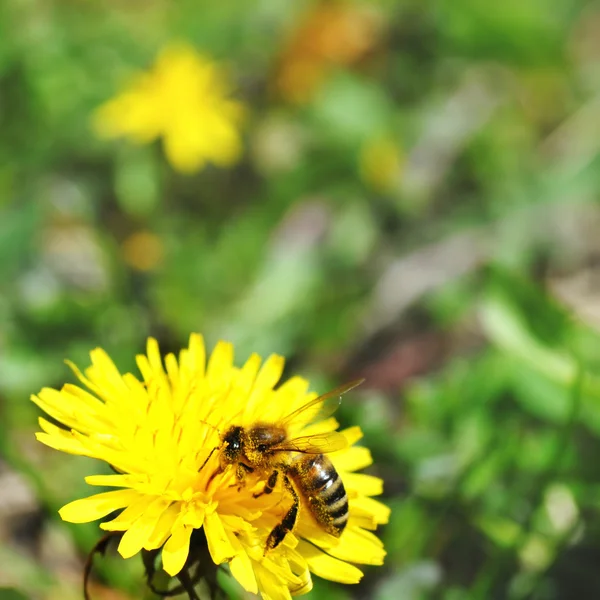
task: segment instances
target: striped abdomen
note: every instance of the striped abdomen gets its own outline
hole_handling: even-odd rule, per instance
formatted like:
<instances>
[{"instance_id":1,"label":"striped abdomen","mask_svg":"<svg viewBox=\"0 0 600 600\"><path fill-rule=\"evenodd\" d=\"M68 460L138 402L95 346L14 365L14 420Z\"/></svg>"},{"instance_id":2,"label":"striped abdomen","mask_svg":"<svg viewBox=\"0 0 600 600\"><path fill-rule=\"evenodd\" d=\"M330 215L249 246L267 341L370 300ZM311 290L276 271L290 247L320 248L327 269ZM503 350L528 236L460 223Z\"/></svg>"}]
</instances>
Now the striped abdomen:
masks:
<instances>
[{"instance_id":1,"label":"striped abdomen","mask_svg":"<svg viewBox=\"0 0 600 600\"><path fill-rule=\"evenodd\" d=\"M288 475L293 481L299 493L305 501L304 505L308 508L318 523L327 532L337 537L341 535L348 521L348 498L342 480L328 456L322 455L301 455L292 462Z\"/></svg>"}]
</instances>

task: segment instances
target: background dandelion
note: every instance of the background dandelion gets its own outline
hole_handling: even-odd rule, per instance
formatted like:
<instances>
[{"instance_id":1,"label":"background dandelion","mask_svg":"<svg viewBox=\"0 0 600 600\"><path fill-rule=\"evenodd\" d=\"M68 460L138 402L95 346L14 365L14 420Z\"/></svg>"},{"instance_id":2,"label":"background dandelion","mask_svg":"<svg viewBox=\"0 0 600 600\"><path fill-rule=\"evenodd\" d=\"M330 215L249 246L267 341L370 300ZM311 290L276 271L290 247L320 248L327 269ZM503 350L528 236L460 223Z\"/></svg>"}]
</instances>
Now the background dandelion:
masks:
<instances>
[{"instance_id":1,"label":"background dandelion","mask_svg":"<svg viewBox=\"0 0 600 600\"><path fill-rule=\"evenodd\" d=\"M112 474L88 458L65 457L34 442L38 410L27 398L45 386L59 388L69 377L63 358L85 366L90 348L103 347L122 372L135 371L133 358L153 335L165 353L185 346L191 331L203 331L211 349L219 338L233 341L241 364L252 353L286 355L290 372L303 374L317 391L363 376L368 380L338 411L342 428L359 425L375 460L367 473L382 478L393 517L381 534L388 552L384 567L370 568L356 587L314 580L313 598L525 599L598 598L595 574L600 555L597 457L600 450L598 303L598 116L600 12L585 0L509 1L496 9L484 0L235 2L52 2L6 0L0 5L0 539L0 594L44 600L79 598L82 560L98 538L97 525L64 526L56 511L86 493L85 474ZM187 108L168 109L155 97L136 106L168 116L171 138L155 122L131 138L132 119L113 120L110 140L98 130L98 112L145 76L152 78L174 48L185 48L186 64L212 64L219 96L232 110L225 144L203 137L203 113L190 105L192 78L185 76L167 87ZM97 598L140 598L144 588L140 561L119 559L110 554L98 562L92 590ZM225 576L221 582L233 598L243 597L240 588Z\"/></svg>"},{"instance_id":2,"label":"background dandelion","mask_svg":"<svg viewBox=\"0 0 600 600\"><path fill-rule=\"evenodd\" d=\"M238 160L241 152L241 141L238 129L243 111L242 105L228 97L230 90L222 67L196 51L190 44L174 43L162 50L151 70L136 75L119 94L99 107L94 116L94 123L97 134L104 138L127 137L138 143L149 143L160 137L163 141L166 157L175 169L185 172L193 172L205 166L207 161L223 166L230 166Z\"/></svg>"}]
</instances>

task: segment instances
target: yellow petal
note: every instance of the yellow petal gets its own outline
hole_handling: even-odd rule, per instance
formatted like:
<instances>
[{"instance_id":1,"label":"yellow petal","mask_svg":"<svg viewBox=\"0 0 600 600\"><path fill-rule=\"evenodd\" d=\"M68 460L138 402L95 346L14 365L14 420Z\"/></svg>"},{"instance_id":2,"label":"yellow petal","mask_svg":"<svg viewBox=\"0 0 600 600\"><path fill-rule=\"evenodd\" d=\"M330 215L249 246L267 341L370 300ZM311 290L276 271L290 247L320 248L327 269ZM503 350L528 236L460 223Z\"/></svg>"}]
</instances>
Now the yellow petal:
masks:
<instances>
[{"instance_id":1,"label":"yellow petal","mask_svg":"<svg viewBox=\"0 0 600 600\"><path fill-rule=\"evenodd\" d=\"M215 564L219 564L231 560L236 554L235 550L232 546L219 516L216 512L206 514L204 525L209 551Z\"/></svg>"},{"instance_id":2,"label":"yellow petal","mask_svg":"<svg viewBox=\"0 0 600 600\"><path fill-rule=\"evenodd\" d=\"M338 422L335 418L331 417L330 418L317 422L307 427L302 429L301 435L304 436L314 435L334 431L340 426Z\"/></svg>"},{"instance_id":3,"label":"yellow petal","mask_svg":"<svg viewBox=\"0 0 600 600\"><path fill-rule=\"evenodd\" d=\"M185 360L180 361L182 368L187 369L191 374L192 372L198 380L203 378L206 366L206 351L203 336L197 333L193 333L190 335L189 346L189 350Z\"/></svg>"},{"instance_id":4,"label":"yellow petal","mask_svg":"<svg viewBox=\"0 0 600 600\"><path fill-rule=\"evenodd\" d=\"M378 525L376 520L372 515L352 513L351 511L348 523L347 528L351 526L373 531L377 529Z\"/></svg>"},{"instance_id":5,"label":"yellow petal","mask_svg":"<svg viewBox=\"0 0 600 600\"><path fill-rule=\"evenodd\" d=\"M382 565L386 553L383 547L383 543L372 533L356 527L348 526L343 533L338 545L327 549L328 554L345 561L361 564Z\"/></svg>"},{"instance_id":6,"label":"yellow petal","mask_svg":"<svg viewBox=\"0 0 600 600\"><path fill-rule=\"evenodd\" d=\"M263 419L267 421L274 421L282 417L285 413L289 412L289 406L278 402L275 402L273 398L274 394L271 391L281 377L284 366L284 357L277 355L271 355L264 364L260 370L255 380L252 392L246 402L245 412L248 419Z\"/></svg>"},{"instance_id":7,"label":"yellow petal","mask_svg":"<svg viewBox=\"0 0 600 600\"><path fill-rule=\"evenodd\" d=\"M303 585L303 580L294 573L291 568L289 562L285 559L286 553L290 550L288 541L292 534L288 534L282 545L283 555L278 551L269 553L265 556L263 555L260 563L262 567L271 573L271 577L279 580L285 584L288 589ZM297 539L293 544L297 546ZM261 550L261 555L265 552ZM291 548L292 552L295 549Z\"/></svg>"},{"instance_id":8,"label":"yellow petal","mask_svg":"<svg viewBox=\"0 0 600 600\"><path fill-rule=\"evenodd\" d=\"M172 386L175 389L179 386L180 378L179 367L176 356L172 353L169 353L165 358L165 365L168 376Z\"/></svg>"},{"instance_id":9,"label":"yellow petal","mask_svg":"<svg viewBox=\"0 0 600 600\"><path fill-rule=\"evenodd\" d=\"M103 393L102 389L97 386L85 376L77 366L71 361L65 359L65 362L73 372L79 380L82 383L89 389L93 391L95 395L105 401L105 396Z\"/></svg>"},{"instance_id":10,"label":"yellow petal","mask_svg":"<svg viewBox=\"0 0 600 600\"><path fill-rule=\"evenodd\" d=\"M362 469L372 464L372 458L369 449L359 446L354 446L344 450L333 453L329 456L333 462L337 470L350 472Z\"/></svg>"},{"instance_id":11,"label":"yellow petal","mask_svg":"<svg viewBox=\"0 0 600 600\"><path fill-rule=\"evenodd\" d=\"M189 553L189 548L190 540L193 529L191 526L181 525L173 530L172 534L163 547L162 556L163 568L169 575L174 576L179 573L185 564Z\"/></svg>"},{"instance_id":12,"label":"yellow petal","mask_svg":"<svg viewBox=\"0 0 600 600\"><path fill-rule=\"evenodd\" d=\"M212 381L219 381L232 369L234 349L232 343L221 341L219 341L212 353L208 362L206 378ZM223 384L228 380L227 376Z\"/></svg>"},{"instance_id":13,"label":"yellow petal","mask_svg":"<svg viewBox=\"0 0 600 600\"><path fill-rule=\"evenodd\" d=\"M277 383L281 377L285 363L284 357L279 355L273 354L266 361L256 377L255 385L255 389L265 390L266 389L271 390Z\"/></svg>"},{"instance_id":14,"label":"yellow petal","mask_svg":"<svg viewBox=\"0 0 600 600\"><path fill-rule=\"evenodd\" d=\"M382 494L383 490L383 481L377 477L365 474L349 473L345 473L343 476L343 483L349 494L352 489L356 491L360 494L367 496L373 496Z\"/></svg>"},{"instance_id":15,"label":"yellow petal","mask_svg":"<svg viewBox=\"0 0 600 600\"><path fill-rule=\"evenodd\" d=\"M43 411L58 421L66 425L70 428L77 424L77 420L72 418L68 413L68 407L64 406L65 398L56 390L49 388L43 388L38 395L33 395L29 398Z\"/></svg>"},{"instance_id":16,"label":"yellow petal","mask_svg":"<svg viewBox=\"0 0 600 600\"><path fill-rule=\"evenodd\" d=\"M156 499L156 497L148 495L144 495L136 493L137 496L134 502L130 503L124 511L111 521L100 524L101 528L108 531L124 531L132 527L134 523L138 520Z\"/></svg>"},{"instance_id":17,"label":"yellow petal","mask_svg":"<svg viewBox=\"0 0 600 600\"><path fill-rule=\"evenodd\" d=\"M361 428L358 426L354 426L341 431L342 434L346 437L348 441L348 445L351 446L361 439L362 439L363 435Z\"/></svg>"},{"instance_id":18,"label":"yellow petal","mask_svg":"<svg viewBox=\"0 0 600 600\"><path fill-rule=\"evenodd\" d=\"M300 541L298 547L298 551L302 554L309 566L311 571L318 576L329 580L347 584L358 583L364 574L356 567L348 563L329 556L308 542Z\"/></svg>"},{"instance_id":19,"label":"yellow petal","mask_svg":"<svg viewBox=\"0 0 600 600\"><path fill-rule=\"evenodd\" d=\"M140 496L139 492L132 490L117 490L102 493L86 498L74 501L66 505L59 510L59 514L63 520L74 523L83 523L92 521L101 518L114 511L129 505L139 500Z\"/></svg>"},{"instance_id":20,"label":"yellow petal","mask_svg":"<svg viewBox=\"0 0 600 600\"><path fill-rule=\"evenodd\" d=\"M387 523L391 512L390 508L378 501L372 498L364 496L360 496L352 499L349 503L350 515L351 517L356 514L358 516L366 516L374 519L376 523L383 524Z\"/></svg>"},{"instance_id":21,"label":"yellow petal","mask_svg":"<svg viewBox=\"0 0 600 600\"><path fill-rule=\"evenodd\" d=\"M307 563L300 553L295 549L287 549L286 556L293 573L300 579L300 583L290 588L291 596L303 595L311 591L313 587L313 583L309 567Z\"/></svg>"},{"instance_id":22,"label":"yellow petal","mask_svg":"<svg viewBox=\"0 0 600 600\"><path fill-rule=\"evenodd\" d=\"M136 363L144 381L148 384L153 380L153 376L152 369L148 360L147 356L140 354L136 356Z\"/></svg>"},{"instance_id":23,"label":"yellow petal","mask_svg":"<svg viewBox=\"0 0 600 600\"><path fill-rule=\"evenodd\" d=\"M246 552L242 550L229 563L231 573L233 576L247 592L254 594L258 594L258 586L252 563Z\"/></svg>"},{"instance_id":24,"label":"yellow petal","mask_svg":"<svg viewBox=\"0 0 600 600\"><path fill-rule=\"evenodd\" d=\"M110 475L94 475L85 477L85 481L90 485L113 487L125 487L129 488L141 483L141 477L127 474L112 474Z\"/></svg>"},{"instance_id":25,"label":"yellow petal","mask_svg":"<svg viewBox=\"0 0 600 600\"><path fill-rule=\"evenodd\" d=\"M273 402L288 407L288 412L290 413L299 408L311 399L317 396L314 394L308 394L309 382L305 379L299 376L295 376L282 383L274 393Z\"/></svg>"},{"instance_id":26,"label":"yellow petal","mask_svg":"<svg viewBox=\"0 0 600 600\"><path fill-rule=\"evenodd\" d=\"M118 547L118 551L123 558L129 558L135 555L145 546L152 535L161 516L165 511L171 502L163 498L158 498L152 502L127 531L123 535Z\"/></svg>"},{"instance_id":27,"label":"yellow petal","mask_svg":"<svg viewBox=\"0 0 600 600\"><path fill-rule=\"evenodd\" d=\"M67 383L63 386L62 391L77 397L82 403L84 403L97 414L104 414L106 409L105 403L101 401L90 393L75 385Z\"/></svg>"},{"instance_id":28,"label":"yellow petal","mask_svg":"<svg viewBox=\"0 0 600 600\"><path fill-rule=\"evenodd\" d=\"M90 354L92 365L87 371L90 376L90 380L100 387L110 390L111 395L119 396L127 393L127 388L119 371L112 360L104 350L100 348L95 348ZM125 396L125 401L128 399Z\"/></svg>"},{"instance_id":29,"label":"yellow petal","mask_svg":"<svg viewBox=\"0 0 600 600\"><path fill-rule=\"evenodd\" d=\"M263 600L291 600L291 595L287 584L282 580L274 576L273 572L269 569L264 567L259 563L255 563L255 571L259 587Z\"/></svg>"},{"instance_id":30,"label":"yellow petal","mask_svg":"<svg viewBox=\"0 0 600 600\"><path fill-rule=\"evenodd\" d=\"M150 367L154 373L160 375L164 374L164 370L161 357L158 343L155 338L149 337L147 343L147 355Z\"/></svg>"},{"instance_id":31,"label":"yellow petal","mask_svg":"<svg viewBox=\"0 0 600 600\"><path fill-rule=\"evenodd\" d=\"M71 435L86 449L85 455L102 460L115 467L119 472L124 473L139 472L143 469L145 458L134 453L116 451L108 446L99 439L86 436L72 429Z\"/></svg>"},{"instance_id":32,"label":"yellow petal","mask_svg":"<svg viewBox=\"0 0 600 600\"><path fill-rule=\"evenodd\" d=\"M78 397L64 390L59 391L49 388L43 388L37 396L31 396L31 400L35 403L45 412L52 417L70 428L75 428L84 432L101 431L105 430L107 426L105 419L94 409L89 406L86 402L82 402Z\"/></svg>"},{"instance_id":33,"label":"yellow petal","mask_svg":"<svg viewBox=\"0 0 600 600\"><path fill-rule=\"evenodd\" d=\"M165 512L160 517L151 535L147 540L144 546L145 550L151 550L161 548L171 534L177 518L181 512L181 508L180 503L176 503L169 506Z\"/></svg>"},{"instance_id":34,"label":"yellow petal","mask_svg":"<svg viewBox=\"0 0 600 600\"><path fill-rule=\"evenodd\" d=\"M54 449L76 455L81 455L86 456L90 454L88 449L78 440L74 438L70 432L56 428L57 431L51 434L47 433L36 433L36 439L40 442ZM51 426L47 421L40 419L40 423L44 422ZM42 428L46 428L45 423Z\"/></svg>"},{"instance_id":35,"label":"yellow petal","mask_svg":"<svg viewBox=\"0 0 600 600\"><path fill-rule=\"evenodd\" d=\"M260 356L254 352L248 359L240 371L236 381L236 387L241 388L241 390L247 394L249 393L253 386L260 368L261 360Z\"/></svg>"}]
</instances>

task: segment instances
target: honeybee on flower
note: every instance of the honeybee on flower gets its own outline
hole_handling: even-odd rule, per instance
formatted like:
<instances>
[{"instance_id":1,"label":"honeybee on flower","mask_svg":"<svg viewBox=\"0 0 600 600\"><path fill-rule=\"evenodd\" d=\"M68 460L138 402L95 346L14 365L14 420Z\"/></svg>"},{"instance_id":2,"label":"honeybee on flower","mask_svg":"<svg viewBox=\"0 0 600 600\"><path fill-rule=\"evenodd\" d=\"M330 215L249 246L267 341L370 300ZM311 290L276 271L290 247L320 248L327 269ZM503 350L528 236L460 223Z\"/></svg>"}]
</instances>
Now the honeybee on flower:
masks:
<instances>
[{"instance_id":1,"label":"honeybee on flower","mask_svg":"<svg viewBox=\"0 0 600 600\"><path fill-rule=\"evenodd\" d=\"M187 348L162 360L156 340L148 339L147 354L136 357L141 379L130 373L121 374L103 349L91 351L91 365L83 372L69 363L83 387L66 383L60 391L46 388L31 399L66 429L41 418L38 440L55 449L106 461L117 473L110 475L91 475L86 478L88 484L118 488L69 503L59 511L63 520L79 523L97 520L119 510L119 515L99 526L119 538L118 552L125 558L141 554L161 557L163 570L180 580L184 590L193 595L190 567L198 562L203 550L216 566L225 564L246 591L261 594L264 599L281 599L308 592L312 587L311 573L341 583L357 583L363 574L356 564L382 564L386 552L373 531L389 518L389 509L372 497L382 492L381 479L356 472L372 462L367 448L354 445L363 436L357 426L337 432L338 425L334 418L313 420L330 396L319 398L308 390L308 381L295 376L277 387L285 360L274 354L261 366L260 356L252 355L240 369L233 364L233 345L219 341L207 362L202 336L193 333ZM292 462L278 461L297 439L297 456L320 457L324 451L336 474L323 470L331 487L340 479L345 493L347 512L339 537L311 507L308 492L289 469ZM261 449L275 457L269 464L284 471L276 481L267 469L255 468L240 432L256 432L257 424L275 424L284 422L286 438ZM296 502L294 495L300 496L294 522L282 535L281 525ZM240 477L237 467L241 462L252 469ZM236 438L243 443L234 454ZM333 397L348 390L334 390Z\"/></svg>"}]
</instances>

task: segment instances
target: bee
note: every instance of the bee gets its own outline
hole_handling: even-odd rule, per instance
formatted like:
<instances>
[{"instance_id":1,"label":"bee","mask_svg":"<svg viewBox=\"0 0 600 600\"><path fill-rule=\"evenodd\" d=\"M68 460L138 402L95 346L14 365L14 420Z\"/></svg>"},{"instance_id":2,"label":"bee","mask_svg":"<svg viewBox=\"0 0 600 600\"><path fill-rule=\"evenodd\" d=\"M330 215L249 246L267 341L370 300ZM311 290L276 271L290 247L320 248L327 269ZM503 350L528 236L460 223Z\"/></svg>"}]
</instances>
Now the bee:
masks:
<instances>
[{"instance_id":1,"label":"bee","mask_svg":"<svg viewBox=\"0 0 600 600\"><path fill-rule=\"evenodd\" d=\"M249 474L259 475L266 480L262 491L254 494L255 497L272 493L280 476L292 499L292 504L280 522L273 529L267 538L265 552L276 548L296 526L301 501L323 530L336 537L340 537L348 521L348 498L341 478L326 453L344 449L348 444L346 439L340 432L329 432L290 439L288 432L291 424L299 417L312 409L317 412L310 421L323 419L332 414L340 404L342 395L362 383L362 379L348 383L310 401L278 422L259 422L249 427L232 425L221 437L220 464L219 472L223 472L227 467L234 466L237 479L241 484Z\"/></svg>"}]
</instances>

